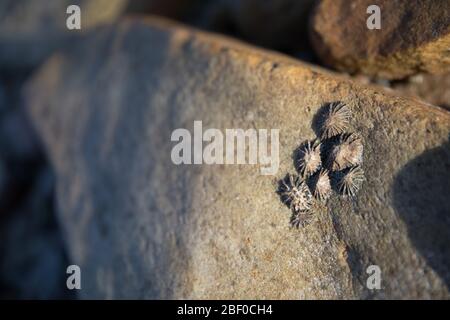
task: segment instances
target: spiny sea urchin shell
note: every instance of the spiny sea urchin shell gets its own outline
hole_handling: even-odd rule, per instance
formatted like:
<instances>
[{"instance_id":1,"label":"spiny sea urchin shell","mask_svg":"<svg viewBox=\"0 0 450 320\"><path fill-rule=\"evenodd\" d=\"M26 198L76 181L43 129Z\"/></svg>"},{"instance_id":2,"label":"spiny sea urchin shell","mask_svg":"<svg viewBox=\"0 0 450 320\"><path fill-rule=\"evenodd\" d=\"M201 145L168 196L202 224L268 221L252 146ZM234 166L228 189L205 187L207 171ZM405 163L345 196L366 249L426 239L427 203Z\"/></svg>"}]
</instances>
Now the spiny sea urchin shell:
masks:
<instances>
[{"instance_id":1,"label":"spiny sea urchin shell","mask_svg":"<svg viewBox=\"0 0 450 320\"><path fill-rule=\"evenodd\" d=\"M305 211L309 210L312 204L312 195L307 185L299 176L295 175L288 174L280 183L279 192L282 202L289 206L294 213L297 213L301 211Z\"/></svg>"},{"instance_id":2,"label":"spiny sea urchin shell","mask_svg":"<svg viewBox=\"0 0 450 320\"><path fill-rule=\"evenodd\" d=\"M337 135L343 132L347 129L349 120L351 116L351 112L347 105L341 102L334 102L329 105L320 122L320 130L322 139L329 138Z\"/></svg>"},{"instance_id":3,"label":"spiny sea urchin shell","mask_svg":"<svg viewBox=\"0 0 450 320\"><path fill-rule=\"evenodd\" d=\"M291 225L296 228L304 227L307 225L311 223L314 217L312 213L307 211L303 212L298 212L293 214L290 221Z\"/></svg>"},{"instance_id":4,"label":"spiny sea urchin shell","mask_svg":"<svg viewBox=\"0 0 450 320\"><path fill-rule=\"evenodd\" d=\"M329 175L329 171L326 169L321 169L312 179L312 183L313 193L314 197L320 201L326 201L331 195L332 189L330 180Z\"/></svg>"},{"instance_id":5,"label":"spiny sea urchin shell","mask_svg":"<svg viewBox=\"0 0 450 320\"><path fill-rule=\"evenodd\" d=\"M363 152L363 145L360 137L353 133L346 133L339 136L337 143L332 147L327 159L326 164L327 168L333 171L345 169L345 168L361 164L362 160Z\"/></svg>"},{"instance_id":6,"label":"spiny sea urchin shell","mask_svg":"<svg viewBox=\"0 0 450 320\"><path fill-rule=\"evenodd\" d=\"M296 166L298 170L304 177L308 177L318 170L321 165L321 158L320 153L321 145L319 141L315 140L316 141L308 141L305 145L300 148L299 153L299 157L296 162Z\"/></svg>"},{"instance_id":7,"label":"spiny sea urchin shell","mask_svg":"<svg viewBox=\"0 0 450 320\"><path fill-rule=\"evenodd\" d=\"M359 190L364 179L364 173L363 169L359 166L355 166L344 171L340 176L338 182L338 189L341 194L345 196L349 196L354 197Z\"/></svg>"}]
</instances>

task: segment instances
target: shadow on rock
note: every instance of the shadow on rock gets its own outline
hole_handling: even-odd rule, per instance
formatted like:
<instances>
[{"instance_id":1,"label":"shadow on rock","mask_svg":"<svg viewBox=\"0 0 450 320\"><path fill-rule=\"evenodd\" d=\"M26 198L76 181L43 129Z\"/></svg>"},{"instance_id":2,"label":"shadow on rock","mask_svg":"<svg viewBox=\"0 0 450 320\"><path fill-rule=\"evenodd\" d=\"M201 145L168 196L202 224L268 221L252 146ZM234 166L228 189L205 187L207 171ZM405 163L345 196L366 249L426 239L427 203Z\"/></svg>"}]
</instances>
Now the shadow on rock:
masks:
<instances>
[{"instance_id":1,"label":"shadow on rock","mask_svg":"<svg viewBox=\"0 0 450 320\"><path fill-rule=\"evenodd\" d=\"M439 147L427 151L405 165L395 178L392 191L396 211L405 223L408 229L408 234L413 244L431 267L445 283L448 288L450 288L450 171L450 141Z\"/></svg>"}]
</instances>

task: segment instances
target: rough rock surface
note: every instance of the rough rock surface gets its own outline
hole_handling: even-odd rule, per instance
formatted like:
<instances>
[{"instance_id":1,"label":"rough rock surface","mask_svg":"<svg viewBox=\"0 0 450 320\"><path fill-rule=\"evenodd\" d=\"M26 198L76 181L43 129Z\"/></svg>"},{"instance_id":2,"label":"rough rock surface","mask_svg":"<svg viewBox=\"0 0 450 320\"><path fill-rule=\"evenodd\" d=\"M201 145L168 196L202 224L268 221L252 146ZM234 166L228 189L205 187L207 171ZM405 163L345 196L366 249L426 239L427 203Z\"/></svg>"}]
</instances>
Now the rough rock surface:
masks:
<instances>
[{"instance_id":1,"label":"rough rock surface","mask_svg":"<svg viewBox=\"0 0 450 320\"><path fill-rule=\"evenodd\" d=\"M66 29L66 20L68 16L66 10L69 5L78 5L81 9L81 32L100 24L113 20L126 8L127 0L60 0L56 1L38 0L2 0L0 4L0 68L26 68L33 67L42 61L54 50L63 45L70 44L80 32Z\"/></svg>"},{"instance_id":2,"label":"rough rock surface","mask_svg":"<svg viewBox=\"0 0 450 320\"><path fill-rule=\"evenodd\" d=\"M311 20L311 38L317 53L323 62L340 70L352 73L360 72L372 76L391 79L399 79L423 71L433 73L442 73L450 71L450 6L448 0L433 0L429 1L413 0L399 0L395 1L385 0L358 0L354 1L340 0L322 0L317 6ZM378 5L381 10L381 30L369 30L365 22L369 16L366 12L368 5Z\"/></svg>"},{"instance_id":3,"label":"rough rock surface","mask_svg":"<svg viewBox=\"0 0 450 320\"><path fill-rule=\"evenodd\" d=\"M7 184L7 175L4 163L3 164L3 160L0 156L0 196L2 196Z\"/></svg>"},{"instance_id":4,"label":"rough rock surface","mask_svg":"<svg viewBox=\"0 0 450 320\"><path fill-rule=\"evenodd\" d=\"M56 171L59 219L69 248L71 261L81 266L83 278L82 298L393 298L449 298L450 260L449 146L450 115L447 111L408 99L396 97L324 72L283 56L259 50L225 38L175 26L165 21L149 20L127 20L116 26L97 30L69 51L55 54L32 79L26 90L28 109ZM339 100L348 103L353 113L351 125L362 136L365 146L363 167L367 178L356 199L350 201L334 196L327 205L316 209L317 221L302 230L289 227L290 210L281 203L276 191L279 179L295 169L291 155L300 142L315 137L314 120L323 103ZM178 128L193 129L193 120L203 120L203 128L280 128L280 167L275 176L262 176L258 165L174 165L171 160L171 133ZM378 265L382 272L381 290L369 290L366 286L368 265Z\"/></svg>"}]
</instances>

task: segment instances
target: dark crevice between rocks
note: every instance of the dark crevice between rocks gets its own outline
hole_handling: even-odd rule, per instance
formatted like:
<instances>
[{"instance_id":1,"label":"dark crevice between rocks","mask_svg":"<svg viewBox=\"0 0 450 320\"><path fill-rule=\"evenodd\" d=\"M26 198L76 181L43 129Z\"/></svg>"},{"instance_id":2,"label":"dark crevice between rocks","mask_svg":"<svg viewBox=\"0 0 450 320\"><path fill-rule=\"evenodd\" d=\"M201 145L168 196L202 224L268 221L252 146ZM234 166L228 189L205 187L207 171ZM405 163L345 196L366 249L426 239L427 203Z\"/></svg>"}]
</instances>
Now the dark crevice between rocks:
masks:
<instances>
[{"instance_id":1,"label":"dark crevice between rocks","mask_svg":"<svg viewBox=\"0 0 450 320\"><path fill-rule=\"evenodd\" d=\"M156 157L147 149L151 146L163 149L170 132L181 125L174 122L175 116L179 111L181 101L174 96L166 112L160 113L149 107L165 85L157 76L166 65L169 55L167 51L169 36L161 33L151 33L131 23L130 31L112 45L107 34L99 38L91 38L95 42L101 42L102 48L93 57L87 47L76 48L80 60L95 61L94 66L101 64L104 57L113 54L115 50L128 53L116 58L120 66L108 72L88 74L83 72L77 73L77 58L69 67L69 72L84 75L69 88L76 92L83 92L85 82L90 81L90 87L86 93L86 105L79 111L85 114L86 124L80 137L81 142L72 155L83 165L85 175L82 182L83 195L92 206L89 212L80 209L79 214L90 220L89 224L98 227L88 239L77 239L77 245L85 248L86 262L80 266L84 272L85 292L95 292L96 276L99 270L105 270L110 274L123 274L125 268L133 268L125 284L122 277L114 277L114 287L129 286L139 288L130 296L124 296L109 290L104 295L115 298L133 298L142 299L171 298L175 296L178 281L182 281L183 276L173 270L187 270L189 266L189 251L186 242L186 226L191 210L191 199L186 196L187 181L191 181L189 175L199 173L181 169L176 181L167 181L157 186L151 183L159 178L155 176L156 168L141 165L147 163L158 165ZM164 241L174 241L167 251L151 237L161 227ZM139 215L134 210L142 194L146 195L145 214ZM122 89L120 96L114 96L115 102L110 95L98 95L97 92L112 92L111 88L120 84ZM156 265L149 265L140 257L147 254L155 255ZM148 131L150 120L162 124L157 133ZM168 207L162 208L156 200L160 196L171 201ZM123 229L117 229L111 219L123 219ZM154 40L155 46L149 46L138 39L149 38ZM65 224L79 223L71 217L64 216ZM125 229L130 230L127 241L124 245L122 236ZM67 113L77 110L75 105L67 105ZM151 83L157 90L149 92L146 88ZM180 257L173 262L172 256ZM147 61L143 65L138 61ZM125 248L123 252L116 249Z\"/></svg>"},{"instance_id":2,"label":"dark crevice between rocks","mask_svg":"<svg viewBox=\"0 0 450 320\"><path fill-rule=\"evenodd\" d=\"M353 290L359 299L376 299L381 294L382 296L382 291L376 290L372 290L368 289L366 283L368 275L366 271L367 266L374 264L372 263L359 254L359 249L355 247L347 246L347 263L351 271L352 279Z\"/></svg>"},{"instance_id":3,"label":"dark crevice between rocks","mask_svg":"<svg viewBox=\"0 0 450 320\"><path fill-rule=\"evenodd\" d=\"M366 271L368 266L376 264L364 255L361 255L360 252L366 252L365 248L361 248L355 243L351 244L346 241L346 238L340 217L337 213L341 209L337 209L340 205L336 204L343 201L334 195L328 205L329 213L334 231L338 240L345 245L345 261L349 269L349 274L354 297L358 299L375 299L384 298L384 294L383 290L372 290L368 289L366 281L367 281L368 275ZM356 212L352 212L354 215ZM350 201L348 200L342 200L345 201Z\"/></svg>"},{"instance_id":4,"label":"dark crevice between rocks","mask_svg":"<svg viewBox=\"0 0 450 320\"><path fill-rule=\"evenodd\" d=\"M328 112L331 104L333 102L325 102L320 106L318 110L314 115L312 121L311 127L318 138L319 137L321 136L321 125L323 122L324 118L326 118Z\"/></svg>"},{"instance_id":5,"label":"dark crevice between rocks","mask_svg":"<svg viewBox=\"0 0 450 320\"><path fill-rule=\"evenodd\" d=\"M427 263L429 267L433 269L450 290L450 203L447 199L450 195L450 140L441 146L427 151L406 164L396 176L392 187L393 201L398 214L406 225L411 242L415 246Z\"/></svg>"}]
</instances>

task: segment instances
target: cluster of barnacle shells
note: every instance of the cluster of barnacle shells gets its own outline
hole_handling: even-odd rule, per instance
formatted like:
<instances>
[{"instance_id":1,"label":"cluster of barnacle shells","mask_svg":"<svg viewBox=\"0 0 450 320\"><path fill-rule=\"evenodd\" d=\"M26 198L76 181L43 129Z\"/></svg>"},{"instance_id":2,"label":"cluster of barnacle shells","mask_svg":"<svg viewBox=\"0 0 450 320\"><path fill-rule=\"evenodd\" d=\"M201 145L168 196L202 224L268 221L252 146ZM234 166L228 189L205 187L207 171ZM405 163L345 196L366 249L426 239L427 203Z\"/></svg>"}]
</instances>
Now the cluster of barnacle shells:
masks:
<instances>
[{"instance_id":1,"label":"cluster of barnacle shells","mask_svg":"<svg viewBox=\"0 0 450 320\"><path fill-rule=\"evenodd\" d=\"M346 197L355 197L364 180L364 172L361 166L363 159L363 146L361 138L355 133L348 133L351 112L347 105L341 102L335 102L328 105L318 121L320 138L305 142L299 149L295 161L295 167L299 174L288 174L280 183L278 192L282 201L292 210L291 225L298 228L309 224L314 216L311 211L314 201L325 203L330 197L334 190L340 195Z\"/></svg>"}]
</instances>

